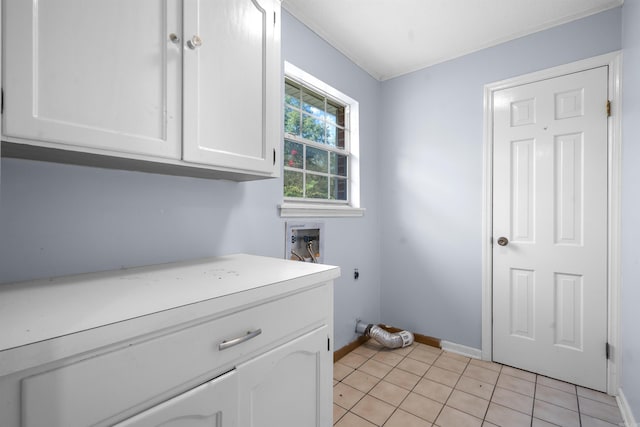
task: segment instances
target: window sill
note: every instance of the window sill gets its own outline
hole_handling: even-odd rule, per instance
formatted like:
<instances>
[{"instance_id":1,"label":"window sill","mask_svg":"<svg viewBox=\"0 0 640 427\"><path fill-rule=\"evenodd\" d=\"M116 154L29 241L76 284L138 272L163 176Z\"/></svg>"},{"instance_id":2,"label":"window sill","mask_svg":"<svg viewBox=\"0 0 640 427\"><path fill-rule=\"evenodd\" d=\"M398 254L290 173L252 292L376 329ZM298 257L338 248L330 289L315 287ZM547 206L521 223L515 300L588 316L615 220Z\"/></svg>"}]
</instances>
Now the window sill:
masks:
<instances>
[{"instance_id":1,"label":"window sill","mask_svg":"<svg viewBox=\"0 0 640 427\"><path fill-rule=\"evenodd\" d=\"M365 210L364 208L355 208L350 206L338 205L332 206L326 205L299 203L284 203L279 205L280 217L305 217L309 218L322 217L363 217Z\"/></svg>"}]
</instances>

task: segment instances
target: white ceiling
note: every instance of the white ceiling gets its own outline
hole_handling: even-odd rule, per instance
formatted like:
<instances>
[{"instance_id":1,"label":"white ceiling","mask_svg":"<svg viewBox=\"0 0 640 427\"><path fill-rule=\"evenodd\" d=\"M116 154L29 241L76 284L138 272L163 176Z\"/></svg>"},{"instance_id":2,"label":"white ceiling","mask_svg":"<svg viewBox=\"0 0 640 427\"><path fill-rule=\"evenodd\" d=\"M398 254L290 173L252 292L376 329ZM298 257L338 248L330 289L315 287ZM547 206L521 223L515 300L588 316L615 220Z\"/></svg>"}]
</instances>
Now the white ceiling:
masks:
<instances>
[{"instance_id":1,"label":"white ceiling","mask_svg":"<svg viewBox=\"0 0 640 427\"><path fill-rule=\"evenodd\" d=\"M624 0L283 0L284 8L320 36L377 79L385 80L538 31L612 8L622 4Z\"/></svg>"}]
</instances>

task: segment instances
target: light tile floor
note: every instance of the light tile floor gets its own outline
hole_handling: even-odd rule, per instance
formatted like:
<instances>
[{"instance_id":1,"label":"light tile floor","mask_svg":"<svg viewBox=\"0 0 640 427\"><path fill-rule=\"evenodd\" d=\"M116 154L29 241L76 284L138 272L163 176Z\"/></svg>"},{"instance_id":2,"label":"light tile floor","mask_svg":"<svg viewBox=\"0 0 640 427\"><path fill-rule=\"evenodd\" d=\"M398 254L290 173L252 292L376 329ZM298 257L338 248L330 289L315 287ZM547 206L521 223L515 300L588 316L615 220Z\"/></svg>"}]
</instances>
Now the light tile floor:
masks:
<instances>
[{"instance_id":1,"label":"light tile floor","mask_svg":"<svg viewBox=\"0 0 640 427\"><path fill-rule=\"evenodd\" d=\"M624 425L615 398L602 393L499 364L472 359L418 343L402 349L388 350L371 339L334 364L334 426L339 427L369 427L374 426L397 427L491 427L495 426L512 427L526 426L531 427L563 426L572 427L611 427Z\"/></svg>"}]
</instances>

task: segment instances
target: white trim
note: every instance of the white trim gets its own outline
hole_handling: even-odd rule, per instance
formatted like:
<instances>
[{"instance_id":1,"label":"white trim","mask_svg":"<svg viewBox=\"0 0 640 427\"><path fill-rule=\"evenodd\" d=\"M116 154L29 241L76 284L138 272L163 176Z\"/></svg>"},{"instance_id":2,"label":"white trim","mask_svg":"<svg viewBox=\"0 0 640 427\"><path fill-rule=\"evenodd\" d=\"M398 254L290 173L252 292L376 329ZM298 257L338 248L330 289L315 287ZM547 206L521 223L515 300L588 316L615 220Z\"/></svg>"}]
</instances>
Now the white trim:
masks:
<instances>
[{"instance_id":1,"label":"white trim","mask_svg":"<svg viewBox=\"0 0 640 427\"><path fill-rule=\"evenodd\" d=\"M285 202L280 206L280 217L305 217L328 216L332 217L355 216L362 216L365 209L360 209L360 152L359 135L360 131L359 124L359 102L292 64L284 60L284 75L327 95L342 103L346 104L348 108L349 132L348 144L349 158L349 209L353 210L353 214L344 214L345 208L337 209L333 206L303 203L297 204L292 204ZM317 216L316 212L324 212Z\"/></svg>"},{"instance_id":2,"label":"white trim","mask_svg":"<svg viewBox=\"0 0 640 427\"><path fill-rule=\"evenodd\" d=\"M483 144L484 160L483 166L482 267L482 360L492 360L492 205L493 193L492 182L493 166L492 162L493 142L493 117L492 100L494 92L500 90L598 67L609 66L609 98L612 104L612 115L609 121L609 199L608 203L609 223L608 262L609 282L608 299L608 341L612 349L612 356L608 362L608 377L607 390L610 395L619 391L620 345L620 243L621 157L621 67L622 53L617 51L603 55L485 85L484 90L484 140Z\"/></svg>"},{"instance_id":3,"label":"white trim","mask_svg":"<svg viewBox=\"0 0 640 427\"><path fill-rule=\"evenodd\" d=\"M630 406L624 394L622 389L619 389L616 398L617 403L621 413L624 423L625 427L637 427L640 425L636 421Z\"/></svg>"},{"instance_id":4,"label":"white trim","mask_svg":"<svg viewBox=\"0 0 640 427\"><path fill-rule=\"evenodd\" d=\"M472 358L477 359L481 359L482 351L479 349L451 342L446 341L442 340L440 344L442 349L446 351L458 354Z\"/></svg>"},{"instance_id":5,"label":"white trim","mask_svg":"<svg viewBox=\"0 0 640 427\"><path fill-rule=\"evenodd\" d=\"M493 192L492 178L493 172L493 125L492 90L490 85L484 85L484 113L483 162L483 197L482 220L482 288L482 360L492 361L492 319L493 315L492 308L492 272L493 268L492 251L492 226L493 214L492 210Z\"/></svg>"},{"instance_id":6,"label":"white trim","mask_svg":"<svg viewBox=\"0 0 640 427\"><path fill-rule=\"evenodd\" d=\"M608 185L609 201L608 207L609 223L608 274L609 287L608 300L609 323L608 328L608 341L612 349L610 360L608 360L608 394L613 394L619 390L621 374L620 329L620 310L621 266L621 195L622 151L622 99L621 84L622 54L618 53L609 60L609 92L611 103L611 117L609 121L609 181Z\"/></svg>"},{"instance_id":7,"label":"white trim","mask_svg":"<svg viewBox=\"0 0 640 427\"><path fill-rule=\"evenodd\" d=\"M284 75L298 81L303 84L311 87L319 92L327 95L337 101L347 104L359 104L356 100L343 93L326 83L309 73L308 73L287 61L284 61Z\"/></svg>"},{"instance_id":8,"label":"white trim","mask_svg":"<svg viewBox=\"0 0 640 427\"><path fill-rule=\"evenodd\" d=\"M286 202L279 205L280 213L280 217L305 218L330 217L361 217L364 215L365 209L361 208L356 208L345 205L313 204L301 203L286 203Z\"/></svg>"}]
</instances>

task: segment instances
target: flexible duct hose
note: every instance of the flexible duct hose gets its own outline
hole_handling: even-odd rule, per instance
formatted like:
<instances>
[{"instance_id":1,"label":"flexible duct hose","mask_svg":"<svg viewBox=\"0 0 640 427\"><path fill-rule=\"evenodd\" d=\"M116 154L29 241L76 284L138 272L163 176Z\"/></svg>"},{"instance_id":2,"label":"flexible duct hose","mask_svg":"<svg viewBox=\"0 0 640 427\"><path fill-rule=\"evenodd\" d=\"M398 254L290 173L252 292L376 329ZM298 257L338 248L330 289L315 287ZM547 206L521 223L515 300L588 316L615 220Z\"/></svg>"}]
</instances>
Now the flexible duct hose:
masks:
<instances>
[{"instance_id":1,"label":"flexible duct hose","mask_svg":"<svg viewBox=\"0 0 640 427\"><path fill-rule=\"evenodd\" d=\"M358 321L356 325L356 332L374 339L379 343L389 348L399 348L411 345L414 341L414 337L412 333L404 330L396 333L392 333L383 329L379 326Z\"/></svg>"}]
</instances>

